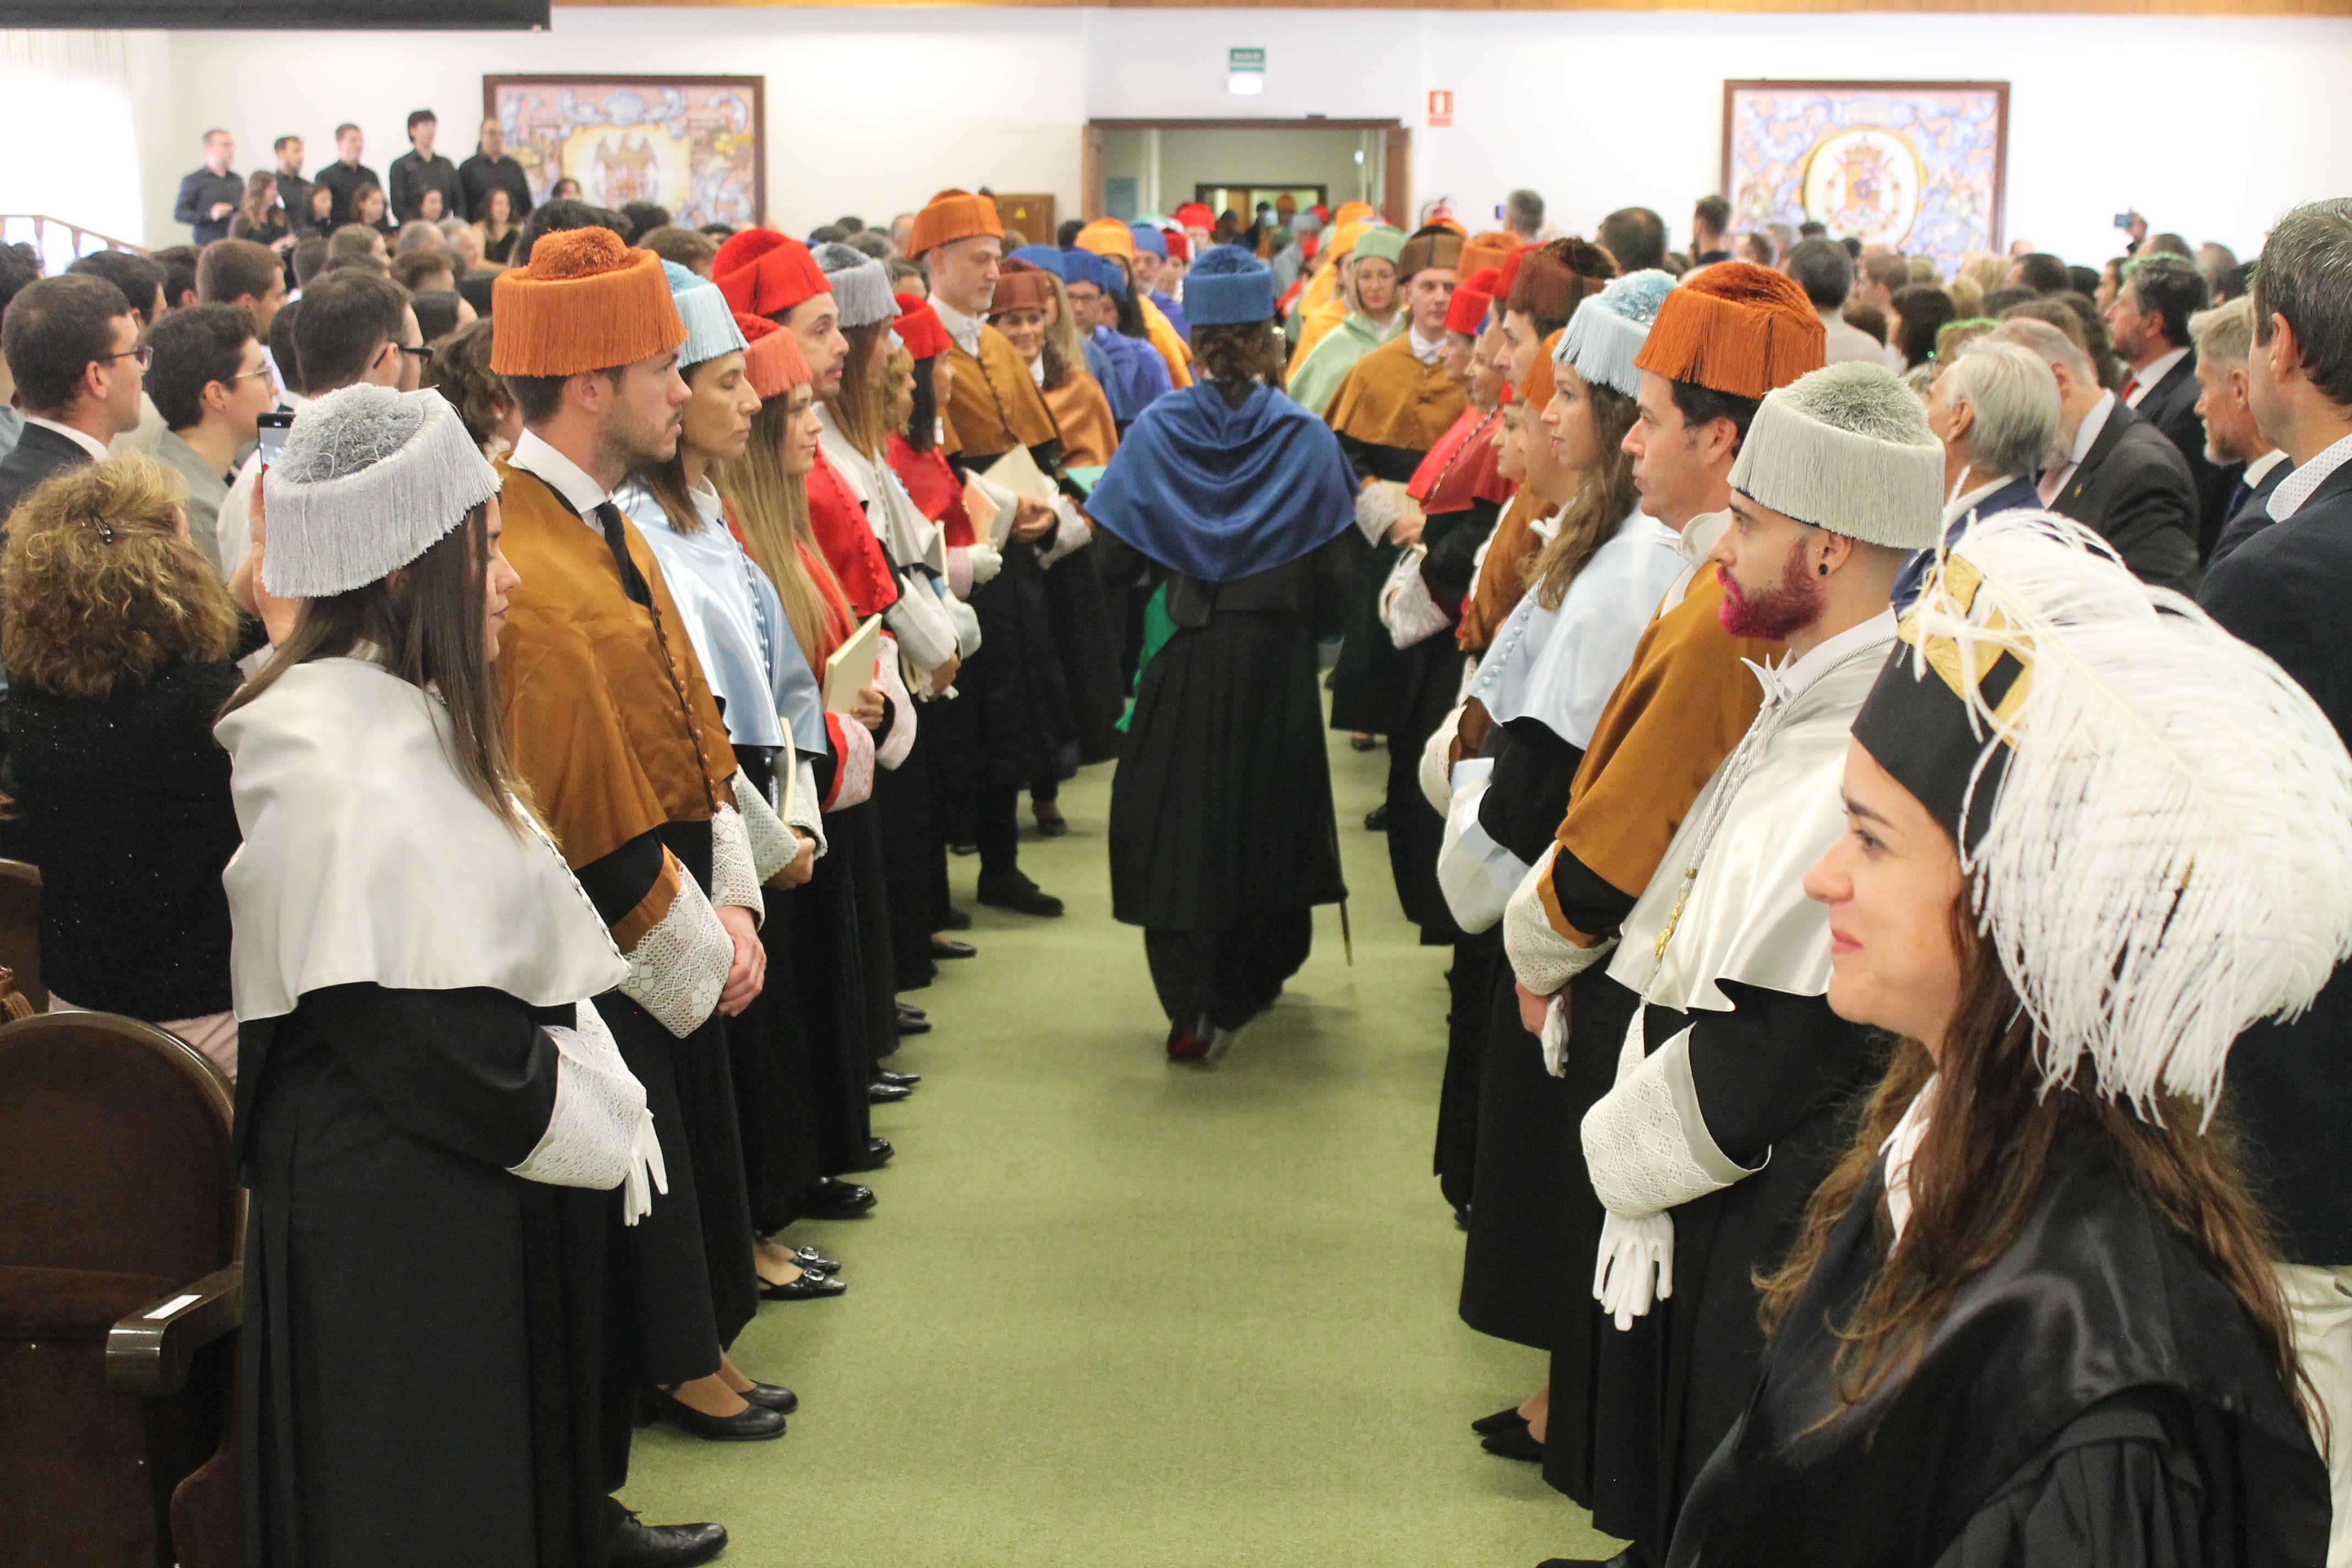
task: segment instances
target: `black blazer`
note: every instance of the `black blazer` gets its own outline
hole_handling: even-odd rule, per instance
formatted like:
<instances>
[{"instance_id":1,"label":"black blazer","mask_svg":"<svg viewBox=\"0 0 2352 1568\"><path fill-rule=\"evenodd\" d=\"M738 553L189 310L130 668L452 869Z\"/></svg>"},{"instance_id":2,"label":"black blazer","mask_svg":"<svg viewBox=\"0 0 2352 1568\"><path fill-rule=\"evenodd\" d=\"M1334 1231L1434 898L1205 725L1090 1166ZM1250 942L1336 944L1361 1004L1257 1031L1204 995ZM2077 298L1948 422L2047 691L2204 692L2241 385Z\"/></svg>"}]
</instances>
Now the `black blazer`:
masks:
<instances>
[{"instance_id":1,"label":"black blazer","mask_svg":"<svg viewBox=\"0 0 2352 1568\"><path fill-rule=\"evenodd\" d=\"M24 426L16 447L0 463L0 540L5 540L6 521L25 496L54 474L92 461L86 449L68 438L29 421Z\"/></svg>"},{"instance_id":2,"label":"black blazer","mask_svg":"<svg viewBox=\"0 0 2352 1568\"><path fill-rule=\"evenodd\" d=\"M2294 469L2291 460L2274 463L2259 484L2248 489L2242 482L2231 493L2235 502L2207 561L2207 572L2272 523L2266 504L2281 482Z\"/></svg>"},{"instance_id":3,"label":"black blazer","mask_svg":"<svg viewBox=\"0 0 2352 1568\"><path fill-rule=\"evenodd\" d=\"M2199 584L2199 502L2186 462L2169 440L2118 398L2091 448L2052 505L2053 510L2085 524L2108 541L2136 574L2145 581L2193 595Z\"/></svg>"},{"instance_id":4,"label":"black blazer","mask_svg":"<svg viewBox=\"0 0 2352 1568\"><path fill-rule=\"evenodd\" d=\"M2242 464L2216 464L2207 459L2204 425L2195 409L2201 392L2195 374L2196 356L2193 349L2148 390L2136 408L2141 418L2156 426L2174 444L2187 462L2199 500L2199 534L2200 560L2208 559L2231 512L2230 499L2242 474Z\"/></svg>"},{"instance_id":5,"label":"black blazer","mask_svg":"<svg viewBox=\"0 0 2352 1568\"><path fill-rule=\"evenodd\" d=\"M2352 969L2339 966L2311 1008L2293 1023L2259 1023L2240 1037L2226 1069L2226 1101L2247 1137L2250 1174L2277 1233L2284 1260L2321 1266L2352 1262ZM2346 739L2352 742L2352 620L2342 610L2352 589L2352 464L2333 472L2291 519L2269 524L2214 564L2199 600L2221 625L2273 658L2305 689Z\"/></svg>"}]
</instances>

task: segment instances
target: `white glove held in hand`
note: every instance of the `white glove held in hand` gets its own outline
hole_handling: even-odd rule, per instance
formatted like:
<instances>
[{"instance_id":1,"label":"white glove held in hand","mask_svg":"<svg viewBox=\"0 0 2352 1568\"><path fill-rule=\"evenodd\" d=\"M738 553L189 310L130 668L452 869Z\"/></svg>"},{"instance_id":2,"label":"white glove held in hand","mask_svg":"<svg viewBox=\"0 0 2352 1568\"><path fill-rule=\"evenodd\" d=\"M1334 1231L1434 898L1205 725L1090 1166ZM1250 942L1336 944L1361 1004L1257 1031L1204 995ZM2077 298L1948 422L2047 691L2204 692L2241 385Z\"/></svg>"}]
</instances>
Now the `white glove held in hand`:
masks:
<instances>
[{"instance_id":1,"label":"white glove held in hand","mask_svg":"<svg viewBox=\"0 0 2352 1568\"><path fill-rule=\"evenodd\" d=\"M1670 1299L1673 1286L1674 1226L1670 1215L1661 1213L1636 1219L1627 1219L1607 1211L1598 1247L1593 1293L1620 1331L1629 1331L1634 1319L1647 1314L1654 1300Z\"/></svg>"}]
</instances>

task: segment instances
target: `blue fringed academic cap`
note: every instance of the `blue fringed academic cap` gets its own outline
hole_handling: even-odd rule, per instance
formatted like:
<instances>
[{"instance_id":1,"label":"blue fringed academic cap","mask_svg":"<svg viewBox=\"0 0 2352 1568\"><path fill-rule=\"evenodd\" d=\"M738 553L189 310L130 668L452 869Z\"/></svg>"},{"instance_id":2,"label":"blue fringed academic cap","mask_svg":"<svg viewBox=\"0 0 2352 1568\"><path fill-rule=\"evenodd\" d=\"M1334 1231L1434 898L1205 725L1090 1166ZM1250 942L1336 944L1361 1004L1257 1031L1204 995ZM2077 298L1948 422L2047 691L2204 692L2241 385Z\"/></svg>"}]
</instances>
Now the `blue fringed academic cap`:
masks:
<instances>
[{"instance_id":1,"label":"blue fringed academic cap","mask_svg":"<svg viewBox=\"0 0 2352 1568\"><path fill-rule=\"evenodd\" d=\"M1270 320L1274 314L1275 294L1270 269L1246 250L1237 246L1222 246L1207 249L1187 272L1184 282L1184 307L1192 326L1238 324Z\"/></svg>"},{"instance_id":2,"label":"blue fringed academic cap","mask_svg":"<svg viewBox=\"0 0 2352 1568\"><path fill-rule=\"evenodd\" d=\"M1065 263L1065 252L1054 247L1040 245L1027 245L1012 251L1007 259L1020 260L1049 272L1067 282L1071 280Z\"/></svg>"}]
</instances>

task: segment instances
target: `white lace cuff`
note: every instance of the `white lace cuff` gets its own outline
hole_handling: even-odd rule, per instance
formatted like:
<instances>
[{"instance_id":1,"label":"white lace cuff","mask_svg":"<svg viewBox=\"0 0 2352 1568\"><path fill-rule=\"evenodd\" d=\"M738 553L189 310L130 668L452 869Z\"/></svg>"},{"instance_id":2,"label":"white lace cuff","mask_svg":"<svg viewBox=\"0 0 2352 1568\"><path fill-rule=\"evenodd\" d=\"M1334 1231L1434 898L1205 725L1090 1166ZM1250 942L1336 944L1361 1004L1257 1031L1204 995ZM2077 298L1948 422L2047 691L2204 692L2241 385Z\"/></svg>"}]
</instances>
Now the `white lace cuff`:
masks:
<instances>
[{"instance_id":1,"label":"white lace cuff","mask_svg":"<svg viewBox=\"0 0 2352 1568\"><path fill-rule=\"evenodd\" d=\"M1384 542L1390 529L1402 519L1402 510L1397 502L1395 490L1382 483L1376 482L1360 489L1355 501L1355 520L1359 529L1368 542L1376 547Z\"/></svg>"},{"instance_id":2,"label":"white lace cuff","mask_svg":"<svg viewBox=\"0 0 2352 1568\"><path fill-rule=\"evenodd\" d=\"M608 1190L637 1177L642 1184L647 1166L639 1134L650 1132L653 1120L643 1087L629 1071L609 1031L591 1002L577 1003L574 1026L544 1028L558 1051L556 1100L547 1128L530 1153L509 1172L523 1179L548 1184ZM653 1150L650 1164L653 1179L667 1188L656 1140L646 1139Z\"/></svg>"},{"instance_id":3,"label":"white lace cuff","mask_svg":"<svg viewBox=\"0 0 2352 1568\"><path fill-rule=\"evenodd\" d=\"M1706 1127L1689 1070L1689 1028L1620 1073L1616 1085L1590 1109L1581 1122L1581 1142L1596 1194L1609 1210L1629 1219L1654 1215L1730 1185L1754 1173L1726 1157Z\"/></svg>"},{"instance_id":4,"label":"white lace cuff","mask_svg":"<svg viewBox=\"0 0 2352 1568\"><path fill-rule=\"evenodd\" d=\"M876 683L891 705L891 715L887 731L875 736L875 763L889 771L898 768L909 753L917 735L919 720L915 704L903 679L898 657L887 651L880 661Z\"/></svg>"},{"instance_id":5,"label":"white lace cuff","mask_svg":"<svg viewBox=\"0 0 2352 1568\"><path fill-rule=\"evenodd\" d=\"M1381 590L1379 602L1380 617L1396 648L1407 648L1448 630L1453 623L1430 595L1420 567L1426 558L1426 549L1415 543L1400 557Z\"/></svg>"},{"instance_id":6,"label":"white lace cuff","mask_svg":"<svg viewBox=\"0 0 2352 1568\"><path fill-rule=\"evenodd\" d=\"M828 847L822 825L823 807L817 790L814 759L803 755L796 760L794 787L784 815L784 820L788 827L806 834L815 840L817 857L822 858Z\"/></svg>"},{"instance_id":7,"label":"white lace cuff","mask_svg":"<svg viewBox=\"0 0 2352 1568\"><path fill-rule=\"evenodd\" d=\"M876 742L873 733L856 719L828 712L824 717L833 748L835 766L832 794L823 804L824 810L844 809L863 803L870 796L874 774Z\"/></svg>"},{"instance_id":8,"label":"white lace cuff","mask_svg":"<svg viewBox=\"0 0 2352 1568\"><path fill-rule=\"evenodd\" d=\"M752 875L761 888L797 855L798 844L787 826L767 799L751 784L747 774L739 770L730 783L751 857Z\"/></svg>"},{"instance_id":9,"label":"white lace cuff","mask_svg":"<svg viewBox=\"0 0 2352 1568\"><path fill-rule=\"evenodd\" d=\"M1419 763L1417 778L1423 795L1433 809L1443 815L1449 810L1453 791L1449 776L1449 756L1465 710L1458 700L1425 743Z\"/></svg>"},{"instance_id":10,"label":"white lace cuff","mask_svg":"<svg viewBox=\"0 0 2352 1568\"><path fill-rule=\"evenodd\" d=\"M930 588L928 574L909 569L898 574L899 595L884 614L885 621L905 656L924 672L939 667L957 653L956 629L937 595Z\"/></svg>"},{"instance_id":11,"label":"white lace cuff","mask_svg":"<svg viewBox=\"0 0 2352 1568\"><path fill-rule=\"evenodd\" d=\"M712 818L712 904L720 907L737 907L750 910L757 921L764 921L764 902L760 890L761 879L757 875L757 861L744 817L735 807L721 805Z\"/></svg>"},{"instance_id":12,"label":"white lace cuff","mask_svg":"<svg viewBox=\"0 0 2352 1568\"><path fill-rule=\"evenodd\" d=\"M733 941L698 885L680 868L677 892L666 914L628 952L628 971L619 988L677 1037L684 1038L707 1021L716 1008L734 957Z\"/></svg>"},{"instance_id":13,"label":"white lace cuff","mask_svg":"<svg viewBox=\"0 0 2352 1568\"><path fill-rule=\"evenodd\" d=\"M1608 955L1616 943L1612 938L1581 948L1553 929L1540 898L1541 880L1550 875L1556 846L1522 879L1503 913L1506 951L1519 983L1537 994L1549 994Z\"/></svg>"}]
</instances>

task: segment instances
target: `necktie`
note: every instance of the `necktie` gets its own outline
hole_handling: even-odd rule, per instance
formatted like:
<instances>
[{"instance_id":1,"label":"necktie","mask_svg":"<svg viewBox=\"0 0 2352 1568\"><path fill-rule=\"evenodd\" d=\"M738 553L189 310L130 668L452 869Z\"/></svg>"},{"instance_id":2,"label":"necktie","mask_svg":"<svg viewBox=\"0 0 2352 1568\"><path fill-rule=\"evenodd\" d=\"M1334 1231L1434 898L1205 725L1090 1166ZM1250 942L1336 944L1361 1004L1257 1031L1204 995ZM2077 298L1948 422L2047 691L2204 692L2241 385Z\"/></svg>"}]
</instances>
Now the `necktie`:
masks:
<instances>
[{"instance_id":1,"label":"necktie","mask_svg":"<svg viewBox=\"0 0 2352 1568\"><path fill-rule=\"evenodd\" d=\"M2225 521L2237 513L2252 496L2252 489L2242 479L2234 486L2222 514Z\"/></svg>"},{"instance_id":2,"label":"necktie","mask_svg":"<svg viewBox=\"0 0 2352 1568\"><path fill-rule=\"evenodd\" d=\"M2127 376L2120 395L2122 400L2128 404L2136 393L2138 384L2136 375Z\"/></svg>"},{"instance_id":3,"label":"necktie","mask_svg":"<svg viewBox=\"0 0 2352 1568\"><path fill-rule=\"evenodd\" d=\"M630 600L651 608L652 603L649 586L627 551L621 510L608 499L593 508L591 515L601 529L614 557L625 594Z\"/></svg>"}]
</instances>

